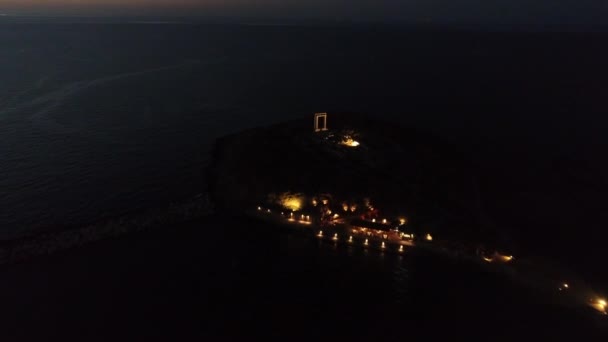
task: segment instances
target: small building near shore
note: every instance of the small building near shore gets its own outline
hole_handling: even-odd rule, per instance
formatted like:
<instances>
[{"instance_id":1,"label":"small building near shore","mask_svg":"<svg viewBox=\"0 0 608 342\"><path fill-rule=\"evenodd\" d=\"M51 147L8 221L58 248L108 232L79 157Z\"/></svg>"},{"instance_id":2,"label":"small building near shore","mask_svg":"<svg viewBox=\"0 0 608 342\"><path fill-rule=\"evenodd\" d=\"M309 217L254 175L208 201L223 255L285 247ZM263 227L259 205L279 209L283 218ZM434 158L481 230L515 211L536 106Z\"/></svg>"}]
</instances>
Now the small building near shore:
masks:
<instances>
[{"instance_id":1,"label":"small building near shore","mask_svg":"<svg viewBox=\"0 0 608 342\"><path fill-rule=\"evenodd\" d=\"M385 239L401 239L401 235L399 231L388 224L384 223L374 222L358 219L355 219L350 222L350 231L354 234Z\"/></svg>"}]
</instances>

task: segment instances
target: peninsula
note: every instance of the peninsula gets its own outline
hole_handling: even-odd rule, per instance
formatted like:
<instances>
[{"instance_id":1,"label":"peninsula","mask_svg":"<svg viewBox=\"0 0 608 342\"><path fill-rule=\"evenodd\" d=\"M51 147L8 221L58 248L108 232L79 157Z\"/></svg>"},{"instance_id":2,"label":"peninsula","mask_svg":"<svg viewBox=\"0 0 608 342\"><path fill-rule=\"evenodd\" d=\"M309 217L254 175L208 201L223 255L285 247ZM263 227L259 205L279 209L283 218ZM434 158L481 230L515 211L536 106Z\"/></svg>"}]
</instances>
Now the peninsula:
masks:
<instances>
[{"instance_id":1,"label":"peninsula","mask_svg":"<svg viewBox=\"0 0 608 342\"><path fill-rule=\"evenodd\" d=\"M538 264L513 256L516 245L508 230L499 229L482 209L485 201L496 201L498 195L481 191L474 161L467 153L417 130L361 115L318 113L311 117L248 130L222 138L217 141L212 163L208 169L209 195L218 215L227 217L243 215L279 227L301 232L317 239L390 253L403 253L415 246L489 266L502 265L491 269L503 271L513 280L531 288L544 288L551 300L590 307L595 311L606 315L606 301L581 283L575 290L558 271L548 276L542 264Z\"/></svg>"},{"instance_id":2,"label":"peninsula","mask_svg":"<svg viewBox=\"0 0 608 342\"><path fill-rule=\"evenodd\" d=\"M249 130L220 139L217 144L209 179L212 199L218 207L232 213L238 212L294 226L307 226L319 236L376 245L381 248L400 248L404 245L432 242L450 246L452 250L470 253L489 250L488 260L510 261L508 239L502 239L503 233L484 225L482 215L478 210L479 194L470 160L465 159L466 154L415 130L361 115L317 113L312 117ZM493 258L499 252L506 257Z\"/></svg>"}]
</instances>

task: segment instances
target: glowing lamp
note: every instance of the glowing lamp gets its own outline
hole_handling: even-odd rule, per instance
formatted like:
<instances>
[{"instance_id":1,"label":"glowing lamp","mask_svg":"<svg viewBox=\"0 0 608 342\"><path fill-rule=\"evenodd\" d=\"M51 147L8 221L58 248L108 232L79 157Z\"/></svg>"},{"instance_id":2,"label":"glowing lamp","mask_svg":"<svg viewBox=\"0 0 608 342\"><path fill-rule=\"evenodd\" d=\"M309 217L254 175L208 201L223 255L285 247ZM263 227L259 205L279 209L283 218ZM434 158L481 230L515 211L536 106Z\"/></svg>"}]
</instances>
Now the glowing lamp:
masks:
<instances>
[{"instance_id":1,"label":"glowing lamp","mask_svg":"<svg viewBox=\"0 0 608 342\"><path fill-rule=\"evenodd\" d=\"M364 244L365 245L367 246L368 244L368 239L365 239Z\"/></svg>"},{"instance_id":2,"label":"glowing lamp","mask_svg":"<svg viewBox=\"0 0 608 342\"><path fill-rule=\"evenodd\" d=\"M597 299L597 300L591 302L589 305L599 312L605 315L606 313L606 308L607 302L603 299Z\"/></svg>"},{"instance_id":3,"label":"glowing lamp","mask_svg":"<svg viewBox=\"0 0 608 342\"><path fill-rule=\"evenodd\" d=\"M339 234L335 233L332 239L335 241L338 240L338 235Z\"/></svg>"},{"instance_id":4,"label":"glowing lamp","mask_svg":"<svg viewBox=\"0 0 608 342\"><path fill-rule=\"evenodd\" d=\"M386 248L385 243L386 242L382 242L381 248L384 248L382 249Z\"/></svg>"},{"instance_id":5,"label":"glowing lamp","mask_svg":"<svg viewBox=\"0 0 608 342\"><path fill-rule=\"evenodd\" d=\"M426 240L428 241L432 241L433 240L433 236L432 238L431 234L427 234L426 236Z\"/></svg>"},{"instance_id":6,"label":"glowing lamp","mask_svg":"<svg viewBox=\"0 0 608 342\"><path fill-rule=\"evenodd\" d=\"M360 145L361 144L357 141L349 137L347 137L340 143L343 145L351 147L356 147Z\"/></svg>"},{"instance_id":7,"label":"glowing lamp","mask_svg":"<svg viewBox=\"0 0 608 342\"><path fill-rule=\"evenodd\" d=\"M323 232L321 229L317 235L318 237L322 237L323 236Z\"/></svg>"},{"instance_id":8,"label":"glowing lamp","mask_svg":"<svg viewBox=\"0 0 608 342\"><path fill-rule=\"evenodd\" d=\"M351 236L349 236L349 240L347 241L352 242L353 241L353 237Z\"/></svg>"},{"instance_id":9,"label":"glowing lamp","mask_svg":"<svg viewBox=\"0 0 608 342\"><path fill-rule=\"evenodd\" d=\"M501 255L500 258L501 261L506 262L510 262L513 258L513 256L505 256Z\"/></svg>"},{"instance_id":10,"label":"glowing lamp","mask_svg":"<svg viewBox=\"0 0 608 342\"><path fill-rule=\"evenodd\" d=\"M403 252L403 246L402 244L399 248L399 252Z\"/></svg>"},{"instance_id":11,"label":"glowing lamp","mask_svg":"<svg viewBox=\"0 0 608 342\"><path fill-rule=\"evenodd\" d=\"M281 204L284 208L293 210L294 211L300 210L302 207L302 199L298 197L286 196L281 199Z\"/></svg>"}]
</instances>

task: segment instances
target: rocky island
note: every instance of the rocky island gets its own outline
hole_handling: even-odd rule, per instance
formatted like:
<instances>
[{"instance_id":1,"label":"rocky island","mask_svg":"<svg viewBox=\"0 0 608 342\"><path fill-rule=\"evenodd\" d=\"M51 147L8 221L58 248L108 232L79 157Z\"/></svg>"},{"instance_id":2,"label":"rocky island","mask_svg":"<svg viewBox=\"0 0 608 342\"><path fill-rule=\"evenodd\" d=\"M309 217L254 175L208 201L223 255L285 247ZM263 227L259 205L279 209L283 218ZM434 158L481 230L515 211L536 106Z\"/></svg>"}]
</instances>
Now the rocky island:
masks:
<instances>
[{"instance_id":1,"label":"rocky island","mask_svg":"<svg viewBox=\"0 0 608 342\"><path fill-rule=\"evenodd\" d=\"M242 212L255 216L261 213L270 218L288 223L313 226L317 235L322 236L324 227L331 230L333 239L377 238L386 242L409 241L433 242L449 246L456 250L473 253L482 249L509 255L511 247L505 234L484 223L484 215L479 209L481 195L472 165L465 153L413 129L355 114L335 114L317 113L314 118L306 118L250 130L222 138L217 143L213 164L209 173L211 196L217 206L231 212Z\"/></svg>"}]
</instances>

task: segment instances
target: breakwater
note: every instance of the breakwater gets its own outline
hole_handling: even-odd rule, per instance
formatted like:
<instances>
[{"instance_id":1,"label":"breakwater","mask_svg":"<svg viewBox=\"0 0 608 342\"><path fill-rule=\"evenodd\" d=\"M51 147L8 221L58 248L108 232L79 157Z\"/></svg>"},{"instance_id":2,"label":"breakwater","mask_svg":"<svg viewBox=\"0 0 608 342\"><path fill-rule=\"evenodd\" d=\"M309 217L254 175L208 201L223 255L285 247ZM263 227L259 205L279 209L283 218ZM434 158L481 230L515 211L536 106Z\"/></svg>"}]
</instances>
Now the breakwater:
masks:
<instances>
[{"instance_id":1,"label":"breakwater","mask_svg":"<svg viewBox=\"0 0 608 342\"><path fill-rule=\"evenodd\" d=\"M165 207L150 209L113 218L79 227L73 227L48 231L30 235L16 239L0 242L0 264L5 264L21 262L37 257L52 254L60 251L85 245L94 242L133 233L145 231L171 225L176 227L186 222L214 213L214 208L207 194L199 194L193 198L179 202L173 203Z\"/></svg>"}]
</instances>

